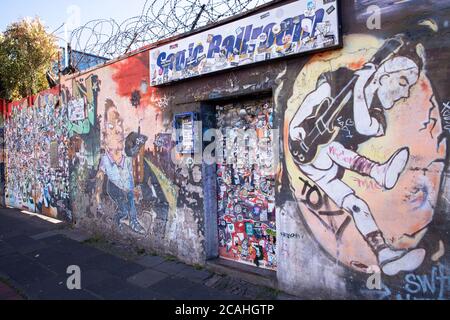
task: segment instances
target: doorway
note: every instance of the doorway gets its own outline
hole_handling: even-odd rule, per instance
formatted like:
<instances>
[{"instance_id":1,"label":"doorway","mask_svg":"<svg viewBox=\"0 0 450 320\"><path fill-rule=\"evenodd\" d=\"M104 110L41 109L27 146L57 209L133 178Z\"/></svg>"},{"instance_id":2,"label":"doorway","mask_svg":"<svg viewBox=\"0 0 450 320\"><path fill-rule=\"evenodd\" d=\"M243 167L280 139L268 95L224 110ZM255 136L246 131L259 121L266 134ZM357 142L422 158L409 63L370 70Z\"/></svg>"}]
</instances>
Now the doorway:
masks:
<instances>
[{"instance_id":1,"label":"doorway","mask_svg":"<svg viewBox=\"0 0 450 320\"><path fill-rule=\"evenodd\" d=\"M273 118L274 108L272 98L249 99L220 104L216 106L216 120L219 136L216 141L217 163L217 197L219 256L224 259L230 260L266 269L277 270L276 247L275 168L273 149Z\"/></svg>"}]
</instances>

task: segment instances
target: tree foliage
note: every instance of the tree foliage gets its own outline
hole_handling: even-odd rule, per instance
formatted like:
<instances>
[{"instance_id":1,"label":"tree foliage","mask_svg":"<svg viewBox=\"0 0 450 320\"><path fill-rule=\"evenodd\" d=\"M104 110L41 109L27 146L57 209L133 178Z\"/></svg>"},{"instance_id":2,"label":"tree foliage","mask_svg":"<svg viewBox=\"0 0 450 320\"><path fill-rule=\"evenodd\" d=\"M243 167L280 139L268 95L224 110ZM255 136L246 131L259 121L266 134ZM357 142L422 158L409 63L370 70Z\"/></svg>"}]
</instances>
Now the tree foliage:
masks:
<instances>
[{"instance_id":1,"label":"tree foliage","mask_svg":"<svg viewBox=\"0 0 450 320\"><path fill-rule=\"evenodd\" d=\"M6 31L0 34L0 98L11 100L22 98L48 88L48 84L46 78L46 72L51 68L52 64L58 57L58 49L56 39L53 35L47 33L45 27L38 17L34 19L24 19L18 22L13 23L7 27Z\"/></svg>"}]
</instances>

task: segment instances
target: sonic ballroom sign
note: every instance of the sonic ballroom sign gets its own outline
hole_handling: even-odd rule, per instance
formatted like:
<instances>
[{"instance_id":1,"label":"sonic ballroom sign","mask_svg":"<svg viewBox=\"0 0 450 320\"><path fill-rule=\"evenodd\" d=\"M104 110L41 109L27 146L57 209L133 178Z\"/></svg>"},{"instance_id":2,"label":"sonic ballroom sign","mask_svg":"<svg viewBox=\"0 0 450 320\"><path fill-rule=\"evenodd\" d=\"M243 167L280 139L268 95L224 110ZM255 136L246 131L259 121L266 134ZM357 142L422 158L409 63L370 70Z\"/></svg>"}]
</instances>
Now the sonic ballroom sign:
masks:
<instances>
[{"instance_id":1,"label":"sonic ballroom sign","mask_svg":"<svg viewBox=\"0 0 450 320\"><path fill-rule=\"evenodd\" d=\"M151 85L154 86L253 63L269 60L291 55L339 47L341 46L338 12L338 1L323 1L303 0L288 4L215 28L191 36L159 47L150 51L150 57Z\"/></svg>"}]
</instances>

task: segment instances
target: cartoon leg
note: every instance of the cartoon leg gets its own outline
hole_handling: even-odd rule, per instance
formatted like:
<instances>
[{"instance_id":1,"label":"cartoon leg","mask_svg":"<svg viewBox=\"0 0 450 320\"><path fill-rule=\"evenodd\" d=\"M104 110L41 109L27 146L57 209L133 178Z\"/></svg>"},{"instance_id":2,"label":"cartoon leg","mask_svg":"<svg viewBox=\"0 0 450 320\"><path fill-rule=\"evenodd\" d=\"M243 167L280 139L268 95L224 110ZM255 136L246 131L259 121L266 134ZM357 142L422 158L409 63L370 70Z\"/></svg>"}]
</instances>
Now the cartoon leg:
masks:
<instances>
[{"instance_id":1,"label":"cartoon leg","mask_svg":"<svg viewBox=\"0 0 450 320\"><path fill-rule=\"evenodd\" d=\"M129 209L129 216L130 226L133 231L140 234L145 234L145 230L140 224L137 218L137 211L135 205L134 199L134 195L133 191L131 191L127 193L127 202Z\"/></svg>"},{"instance_id":2,"label":"cartoon leg","mask_svg":"<svg viewBox=\"0 0 450 320\"><path fill-rule=\"evenodd\" d=\"M123 191L118 188L118 187L108 180L107 187L109 197L112 199L117 206L115 220L116 225L118 226L121 231L122 228L122 221L127 218L128 214L128 209L126 200L123 194Z\"/></svg>"},{"instance_id":3,"label":"cartoon leg","mask_svg":"<svg viewBox=\"0 0 450 320\"><path fill-rule=\"evenodd\" d=\"M121 229L122 227L122 221L128 216L128 212L127 207L125 202L121 201L116 203L118 204L118 207L117 212L115 220L117 226Z\"/></svg>"},{"instance_id":4,"label":"cartoon leg","mask_svg":"<svg viewBox=\"0 0 450 320\"><path fill-rule=\"evenodd\" d=\"M382 233L377 226L367 204L354 194L350 194L344 199L342 207L352 214L357 228L371 248L372 250L377 256L379 264L382 270L386 275L393 276L403 271L412 271L418 268L422 263L425 257L425 249L415 249L410 251L393 249L389 247Z\"/></svg>"},{"instance_id":5,"label":"cartoon leg","mask_svg":"<svg viewBox=\"0 0 450 320\"><path fill-rule=\"evenodd\" d=\"M373 161L356 153L356 152L346 149L341 143L333 142L326 147L328 155L333 161L342 167L360 174L364 176L368 176L372 178L382 187L387 190L393 189L397 183L400 176L404 170L409 159L409 148L404 148L400 149L392 155L388 161L382 164Z\"/></svg>"},{"instance_id":6,"label":"cartoon leg","mask_svg":"<svg viewBox=\"0 0 450 320\"><path fill-rule=\"evenodd\" d=\"M387 275L393 276L402 271L410 271L414 270L422 264L425 256L425 250L419 249L410 251L404 250L395 250L389 247L381 231L377 225L366 202L356 196L354 191L346 184L342 181L336 178L338 173L339 167L335 162L327 169L322 170L310 165L301 167L302 171L318 185L328 196L337 205L351 214L354 220L356 227L377 257L380 266L383 272ZM318 158L316 164L329 165L331 161L327 163L326 158L321 154Z\"/></svg>"}]
</instances>

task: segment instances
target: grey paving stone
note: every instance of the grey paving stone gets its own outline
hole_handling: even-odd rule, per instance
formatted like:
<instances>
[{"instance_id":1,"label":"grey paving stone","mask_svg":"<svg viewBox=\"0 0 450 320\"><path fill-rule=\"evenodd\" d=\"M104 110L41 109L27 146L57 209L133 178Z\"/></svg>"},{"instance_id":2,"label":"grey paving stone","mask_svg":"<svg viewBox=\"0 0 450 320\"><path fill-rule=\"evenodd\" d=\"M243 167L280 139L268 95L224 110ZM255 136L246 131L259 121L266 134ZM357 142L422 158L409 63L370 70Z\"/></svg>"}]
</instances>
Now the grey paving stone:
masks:
<instances>
[{"instance_id":1,"label":"grey paving stone","mask_svg":"<svg viewBox=\"0 0 450 320\"><path fill-rule=\"evenodd\" d=\"M92 293L101 297L104 299L114 300L119 299L130 299L138 293L142 289L127 282L117 277L112 277L103 280L103 281L87 286L84 289L88 292Z\"/></svg>"},{"instance_id":2,"label":"grey paving stone","mask_svg":"<svg viewBox=\"0 0 450 320\"><path fill-rule=\"evenodd\" d=\"M301 300L301 298L291 295L290 295L286 293L279 293L276 298L276 300Z\"/></svg>"},{"instance_id":3,"label":"grey paving stone","mask_svg":"<svg viewBox=\"0 0 450 320\"><path fill-rule=\"evenodd\" d=\"M131 295L130 295L122 299L129 300L174 300L174 299L170 297L150 289L142 289L134 291Z\"/></svg>"},{"instance_id":4,"label":"grey paving stone","mask_svg":"<svg viewBox=\"0 0 450 320\"><path fill-rule=\"evenodd\" d=\"M128 278L127 281L132 284L142 288L147 288L151 286L168 277L168 275L164 273L157 271L149 269L148 269L139 273Z\"/></svg>"},{"instance_id":5,"label":"grey paving stone","mask_svg":"<svg viewBox=\"0 0 450 320\"><path fill-rule=\"evenodd\" d=\"M83 289L83 283L81 290L69 290L66 283L67 279L65 276L56 276L51 278L45 279L41 281L27 285L22 288L26 295L29 299L38 300L97 300L100 298L92 294Z\"/></svg>"},{"instance_id":6,"label":"grey paving stone","mask_svg":"<svg viewBox=\"0 0 450 320\"><path fill-rule=\"evenodd\" d=\"M186 279L169 277L156 283L156 284L149 287L150 289L155 291L166 296L168 296L174 299L181 299L186 298L186 290L194 286L196 284Z\"/></svg>"},{"instance_id":7,"label":"grey paving stone","mask_svg":"<svg viewBox=\"0 0 450 320\"><path fill-rule=\"evenodd\" d=\"M51 237L40 240L51 246L54 249L63 253L69 253L74 256L78 257L82 257L83 259L87 259L104 254L104 252L92 247L78 242L68 238L62 235L58 235Z\"/></svg>"},{"instance_id":8,"label":"grey paving stone","mask_svg":"<svg viewBox=\"0 0 450 320\"><path fill-rule=\"evenodd\" d=\"M166 261L164 258L157 256L150 256L146 255L146 256L139 257L135 262L145 267L150 268L154 267L165 262Z\"/></svg>"},{"instance_id":9,"label":"grey paving stone","mask_svg":"<svg viewBox=\"0 0 450 320\"><path fill-rule=\"evenodd\" d=\"M81 272L81 283L83 288L104 281L104 280L109 278L113 278L113 275L107 272L102 270L90 269L86 269L82 266L80 266Z\"/></svg>"},{"instance_id":10,"label":"grey paving stone","mask_svg":"<svg viewBox=\"0 0 450 320\"><path fill-rule=\"evenodd\" d=\"M11 227L10 231L9 231L2 233L2 238L3 240L7 240L11 238L14 238L20 236L29 235L30 233L34 233L33 231L25 230L21 229L23 228L17 227L11 226ZM38 230L37 232L39 232Z\"/></svg>"},{"instance_id":11,"label":"grey paving stone","mask_svg":"<svg viewBox=\"0 0 450 320\"><path fill-rule=\"evenodd\" d=\"M127 261L109 254L102 254L86 260L85 266L90 268L108 272L113 275L125 280L131 276L136 274L145 270L144 267L135 263Z\"/></svg>"},{"instance_id":12,"label":"grey paving stone","mask_svg":"<svg viewBox=\"0 0 450 320\"><path fill-rule=\"evenodd\" d=\"M167 261L165 262L157 265L152 268L152 269L166 273L170 275L176 275L190 268L190 267L183 263L175 262L171 261Z\"/></svg>"},{"instance_id":13,"label":"grey paving stone","mask_svg":"<svg viewBox=\"0 0 450 320\"><path fill-rule=\"evenodd\" d=\"M61 230L50 230L52 231L48 231L41 233L36 234L30 237L35 240L40 240L55 236L61 234Z\"/></svg>"},{"instance_id":14,"label":"grey paving stone","mask_svg":"<svg viewBox=\"0 0 450 320\"><path fill-rule=\"evenodd\" d=\"M176 275L176 277L180 277L188 279L193 282L199 283L203 283L207 280L213 276L214 275L210 272L206 270L197 270L194 268L188 268Z\"/></svg>"},{"instance_id":15,"label":"grey paving stone","mask_svg":"<svg viewBox=\"0 0 450 320\"><path fill-rule=\"evenodd\" d=\"M32 238L22 234L12 237L9 237L3 240L5 241L5 242L14 247L19 247L28 245L36 243L36 240L32 239Z\"/></svg>"},{"instance_id":16,"label":"grey paving stone","mask_svg":"<svg viewBox=\"0 0 450 320\"><path fill-rule=\"evenodd\" d=\"M5 274L19 284L24 285L42 281L55 276L55 274L41 265L24 256L17 254L3 256L0 263L0 268L1 272Z\"/></svg>"},{"instance_id":17,"label":"grey paving stone","mask_svg":"<svg viewBox=\"0 0 450 320\"><path fill-rule=\"evenodd\" d=\"M39 249L43 249L48 247L46 243L35 240L30 237L22 235L14 237L10 238L9 238L3 241L11 247L16 251L22 254L25 254Z\"/></svg>"},{"instance_id":18,"label":"grey paving stone","mask_svg":"<svg viewBox=\"0 0 450 320\"><path fill-rule=\"evenodd\" d=\"M91 238L91 237L88 233L81 230L78 230L66 229L61 231L61 234L65 235L68 238L75 241L79 242L83 242Z\"/></svg>"},{"instance_id":19,"label":"grey paving stone","mask_svg":"<svg viewBox=\"0 0 450 320\"><path fill-rule=\"evenodd\" d=\"M0 241L0 257L5 256L3 255L8 255L13 253L16 252L12 246L3 241Z\"/></svg>"},{"instance_id":20,"label":"grey paving stone","mask_svg":"<svg viewBox=\"0 0 450 320\"><path fill-rule=\"evenodd\" d=\"M36 243L24 246L22 246L19 248L17 248L17 251L22 254L27 254L31 252L33 252L37 250L42 250L48 248L48 245L44 244L46 243L37 242Z\"/></svg>"},{"instance_id":21,"label":"grey paving stone","mask_svg":"<svg viewBox=\"0 0 450 320\"><path fill-rule=\"evenodd\" d=\"M213 276L206 280L205 285L209 287L214 287L221 283L225 277L221 275L215 274Z\"/></svg>"},{"instance_id":22,"label":"grey paving stone","mask_svg":"<svg viewBox=\"0 0 450 320\"><path fill-rule=\"evenodd\" d=\"M186 289L181 290L177 294L177 298L185 300L238 300L236 299L242 300L242 297L230 294L226 292L222 292L218 290L210 288L200 284L196 284Z\"/></svg>"},{"instance_id":23,"label":"grey paving stone","mask_svg":"<svg viewBox=\"0 0 450 320\"><path fill-rule=\"evenodd\" d=\"M58 274L66 274L67 268L71 265L81 265L84 260L84 256L76 256L68 252L63 252L52 247L47 248L38 250L25 254L31 259L33 259L33 261Z\"/></svg>"}]
</instances>

